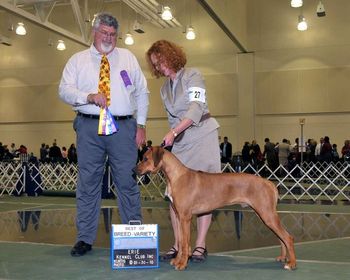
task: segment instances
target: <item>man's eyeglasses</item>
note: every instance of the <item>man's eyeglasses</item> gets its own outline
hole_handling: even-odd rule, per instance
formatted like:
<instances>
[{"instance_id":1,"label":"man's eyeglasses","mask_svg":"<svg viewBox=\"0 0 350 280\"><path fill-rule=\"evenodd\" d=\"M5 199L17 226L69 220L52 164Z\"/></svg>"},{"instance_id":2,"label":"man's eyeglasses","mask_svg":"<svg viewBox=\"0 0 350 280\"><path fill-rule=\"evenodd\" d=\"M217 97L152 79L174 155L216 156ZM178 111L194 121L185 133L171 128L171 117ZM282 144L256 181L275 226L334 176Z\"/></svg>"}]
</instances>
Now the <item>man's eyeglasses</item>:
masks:
<instances>
[{"instance_id":1,"label":"man's eyeglasses","mask_svg":"<svg viewBox=\"0 0 350 280\"><path fill-rule=\"evenodd\" d=\"M117 33L115 32L110 33L103 30L98 30L98 31L102 36L106 37L110 36L111 38L115 38L117 35Z\"/></svg>"}]
</instances>

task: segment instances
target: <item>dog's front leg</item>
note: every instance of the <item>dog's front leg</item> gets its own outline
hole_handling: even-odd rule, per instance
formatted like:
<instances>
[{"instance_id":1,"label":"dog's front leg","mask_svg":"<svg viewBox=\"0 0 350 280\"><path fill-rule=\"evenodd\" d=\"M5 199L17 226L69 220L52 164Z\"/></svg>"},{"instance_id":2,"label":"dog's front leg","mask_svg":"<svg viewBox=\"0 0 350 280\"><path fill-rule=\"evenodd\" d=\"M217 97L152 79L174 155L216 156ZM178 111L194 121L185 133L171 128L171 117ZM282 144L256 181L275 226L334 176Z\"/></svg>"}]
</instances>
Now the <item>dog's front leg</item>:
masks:
<instances>
[{"instance_id":1,"label":"dog's front leg","mask_svg":"<svg viewBox=\"0 0 350 280\"><path fill-rule=\"evenodd\" d=\"M180 215L179 222L179 252L177 257L174 261L173 264L177 270L184 270L187 266L190 250L189 252L190 244L190 228L191 216L189 215Z\"/></svg>"},{"instance_id":2,"label":"dog's front leg","mask_svg":"<svg viewBox=\"0 0 350 280\"><path fill-rule=\"evenodd\" d=\"M171 260L170 263L171 265L176 266L180 259L180 255L182 254L182 249L181 245L182 243L181 238L182 238L180 221L179 216L173 205L172 206L173 208L171 209L174 209L173 216L174 214L173 218L175 222L173 223L173 227L175 240L175 244L177 244L178 248L178 252L177 257Z\"/></svg>"}]
</instances>

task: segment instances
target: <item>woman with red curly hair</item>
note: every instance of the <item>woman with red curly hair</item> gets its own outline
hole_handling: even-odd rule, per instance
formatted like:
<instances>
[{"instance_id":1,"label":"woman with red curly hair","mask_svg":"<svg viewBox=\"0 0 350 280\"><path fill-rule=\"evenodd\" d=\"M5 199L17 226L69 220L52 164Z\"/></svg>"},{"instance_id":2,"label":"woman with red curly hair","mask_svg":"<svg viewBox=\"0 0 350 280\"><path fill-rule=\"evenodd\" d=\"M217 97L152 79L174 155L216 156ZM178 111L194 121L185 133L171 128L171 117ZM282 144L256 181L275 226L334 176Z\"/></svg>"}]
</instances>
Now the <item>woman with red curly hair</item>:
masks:
<instances>
[{"instance_id":1,"label":"woman with red curly hair","mask_svg":"<svg viewBox=\"0 0 350 280\"><path fill-rule=\"evenodd\" d=\"M146 53L146 57L152 74L158 78L163 77L167 78L160 91L162 100L167 113L170 129L163 139L165 146L172 146L172 151L181 162L189 168L202 171L216 173L221 172L220 154L218 138L218 131L219 125L209 112L206 95L207 95L203 77L197 69L193 68L185 68L186 62L186 56L182 48L174 43L164 40L159 40L152 45ZM197 237L195 247L192 253L191 260L195 262L201 262L205 261L207 256L206 241L206 235L211 222L212 214L208 213L197 216ZM175 242L173 247L165 254L160 256L162 261L166 261L176 257L178 250L178 238L175 233ZM170 206L170 214L173 228L176 228L176 224L175 213Z\"/></svg>"}]
</instances>

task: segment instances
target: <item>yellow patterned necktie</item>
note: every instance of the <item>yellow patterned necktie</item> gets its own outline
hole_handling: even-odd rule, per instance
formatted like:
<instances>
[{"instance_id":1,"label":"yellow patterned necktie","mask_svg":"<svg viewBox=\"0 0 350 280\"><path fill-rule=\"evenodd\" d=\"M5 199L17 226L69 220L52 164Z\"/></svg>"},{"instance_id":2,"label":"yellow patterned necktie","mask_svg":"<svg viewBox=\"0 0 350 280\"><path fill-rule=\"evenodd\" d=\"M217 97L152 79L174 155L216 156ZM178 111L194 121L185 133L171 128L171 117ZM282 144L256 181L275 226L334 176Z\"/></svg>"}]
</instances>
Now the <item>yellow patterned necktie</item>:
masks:
<instances>
[{"instance_id":1,"label":"yellow patterned necktie","mask_svg":"<svg viewBox=\"0 0 350 280\"><path fill-rule=\"evenodd\" d=\"M108 108L111 102L110 93L110 65L107 58L105 54L104 54L101 59L99 79L98 89L98 93L101 93L105 95L107 100L106 104L106 108L101 108L100 111L99 123L98 132L99 135L110 135L118 131L118 126Z\"/></svg>"},{"instance_id":2,"label":"yellow patterned necktie","mask_svg":"<svg viewBox=\"0 0 350 280\"><path fill-rule=\"evenodd\" d=\"M103 93L106 97L107 101L107 107L110 106L110 66L107 58L105 54L102 57L100 66L99 83L99 93Z\"/></svg>"}]
</instances>

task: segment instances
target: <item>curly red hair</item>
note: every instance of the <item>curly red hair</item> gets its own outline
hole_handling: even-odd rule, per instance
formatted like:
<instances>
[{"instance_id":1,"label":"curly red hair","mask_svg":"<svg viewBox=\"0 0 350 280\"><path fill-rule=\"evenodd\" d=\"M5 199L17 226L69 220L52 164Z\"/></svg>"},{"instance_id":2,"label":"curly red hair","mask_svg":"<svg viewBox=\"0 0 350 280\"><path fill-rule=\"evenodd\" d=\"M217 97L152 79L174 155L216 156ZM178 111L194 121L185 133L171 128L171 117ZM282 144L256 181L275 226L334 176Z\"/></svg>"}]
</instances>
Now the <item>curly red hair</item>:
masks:
<instances>
[{"instance_id":1,"label":"curly red hair","mask_svg":"<svg viewBox=\"0 0 350 280\"><path fill-rule=\"evenodd\" d=\"M158 71L156 65L153 64L151 60L151 55L156 55L159 65L160 63L164 64L175 72L177 72L184 67L187 61L185 53L181 47L172 42L165 40L159 40L152 44L152 45L146 53L146 59L152 74L158 78L165 75Z\"/></svg>"}]
</instances>

